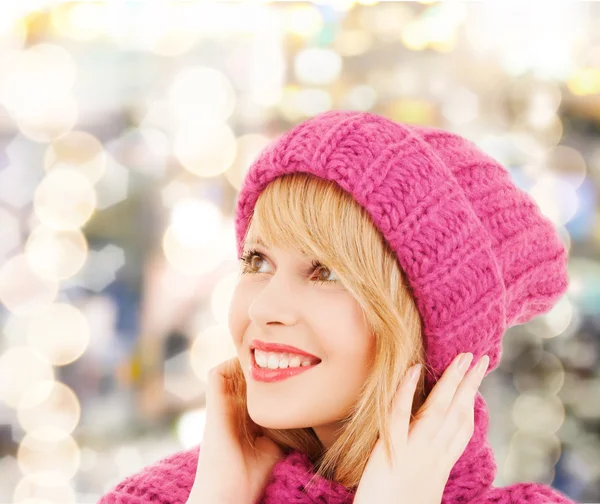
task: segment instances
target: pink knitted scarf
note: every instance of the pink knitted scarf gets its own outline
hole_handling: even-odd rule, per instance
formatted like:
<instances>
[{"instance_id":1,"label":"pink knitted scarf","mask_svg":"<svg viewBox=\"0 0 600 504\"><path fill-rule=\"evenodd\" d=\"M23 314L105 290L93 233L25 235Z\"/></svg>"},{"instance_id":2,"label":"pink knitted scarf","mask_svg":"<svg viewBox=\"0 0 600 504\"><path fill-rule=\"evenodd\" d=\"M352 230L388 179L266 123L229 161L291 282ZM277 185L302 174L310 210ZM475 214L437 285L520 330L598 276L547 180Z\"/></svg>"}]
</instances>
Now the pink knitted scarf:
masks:
<instances>
[{"instance_id":1,"label":"pink knitted scarf","mask_svg":"<svg viewBox=\"0 0 600 504\"><path fill-rule=\"evenodd\" d=\"M190 493L195 475L199 452L199 446L171 455L127 478L100 500L98 504L185 504ZM296 451L292 451L275 465L268 483L261 498L257 504L352 504L354 494L342 485L319 477L314 478L309 486L309 482L314 475L311 462L306 455ZM444 494L443 504L452 504L466 502L473 504L574 504L571 500L550 487L536 483L520 483L498 488L480 488L479 493L469 500L465 500L464 496L469 493L469 488L462 488L449 481ZM399 504L412 504L401 500L399 495Z\"/></svg>"}]
</instances>

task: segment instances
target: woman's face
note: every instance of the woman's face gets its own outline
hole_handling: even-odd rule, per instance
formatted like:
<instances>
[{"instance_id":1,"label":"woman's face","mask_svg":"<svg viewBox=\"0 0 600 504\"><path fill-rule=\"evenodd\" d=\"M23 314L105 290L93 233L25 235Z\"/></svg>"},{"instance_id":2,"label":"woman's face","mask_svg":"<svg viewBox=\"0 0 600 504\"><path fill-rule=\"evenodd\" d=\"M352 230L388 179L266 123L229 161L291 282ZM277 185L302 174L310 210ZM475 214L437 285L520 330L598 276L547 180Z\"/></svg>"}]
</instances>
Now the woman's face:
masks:
<instances>
[{"instance_id":1,"label":"woman's face","mask_svg":"<svg viewBox=\"0 0 600 504\"><path fill-rule=\"evenodd\" d=\"M257 244L248 244L245 250L254 249L260 255L245 256L250 263L241 264L242 271L232 299L229 316L229 326L243 370L247 385L247 400L249 415L255 423L266 428L283 429L313 427L323 443L328 446L333 442L335 430L356 399L360 388L367 378L374 353L374 338L370 334L362 315L362 309L351 294L343 287L335 273L324 265L313 268L313 258L304 256L296 251L273 248L269 249ZM252 373L251 366L257 366L255 359L265 359L268 367L285 367L286 359L280 353L252 354L251 345L257 340L265 344L281 344L290 345L320 359L318 363L286 378L273 381L262 381L254 374L276 374L289 373L304 357L287 356L288 368L284 371L259 370ZM329 283L318 282L329 279Z\"/></svg>"}]
</instances>

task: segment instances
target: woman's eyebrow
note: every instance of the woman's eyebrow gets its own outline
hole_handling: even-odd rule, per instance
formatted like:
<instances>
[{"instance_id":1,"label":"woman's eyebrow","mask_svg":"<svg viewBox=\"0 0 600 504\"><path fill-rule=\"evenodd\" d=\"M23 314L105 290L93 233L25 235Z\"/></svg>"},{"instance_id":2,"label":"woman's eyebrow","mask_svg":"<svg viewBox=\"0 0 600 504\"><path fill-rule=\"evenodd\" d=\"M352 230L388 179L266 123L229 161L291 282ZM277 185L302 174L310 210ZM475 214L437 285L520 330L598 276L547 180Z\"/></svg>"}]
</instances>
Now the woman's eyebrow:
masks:
<instances>
[{"instance_id":1,"label":"woman's eyebrow","mask_svg":"<svg viewBox=\"0 0 600 504\"><path fill-rule=\"evenodd\" d=\"M258 237L246 243L246 247L250 248L251 247L255 247L253 246L257 245L261 246L267 249L269 248L262 240L260 237ZM310 257L311 255L306 252L307 251L302 250L298 251L305 257Z\"/></svg>"}]
</instances>

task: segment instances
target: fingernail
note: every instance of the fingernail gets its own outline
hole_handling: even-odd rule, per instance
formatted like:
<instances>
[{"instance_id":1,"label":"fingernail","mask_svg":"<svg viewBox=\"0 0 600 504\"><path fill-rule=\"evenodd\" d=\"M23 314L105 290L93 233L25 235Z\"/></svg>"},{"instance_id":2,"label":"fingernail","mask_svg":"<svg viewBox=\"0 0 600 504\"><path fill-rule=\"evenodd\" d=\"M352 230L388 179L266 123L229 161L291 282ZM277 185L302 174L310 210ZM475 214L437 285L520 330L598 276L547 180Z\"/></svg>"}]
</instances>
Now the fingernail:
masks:
<instances>
[{"instance_id":1,"label":"fingernail","mask_svg":"<svg viewBox=\"0 0 600 504\"><path fill-rule=\"evenodd\" d=\"M473 357L473 353L469 352L464 354L460 357L458 364L458 370L462 372L466 370L466 369L470 363Z\"/></svg>"},{"instance_id":2,"label":"fingernail","mask_svg":"<svg viewBox=\"0 0 600 504\"><path fill-rule=\"evenodd\" d=\"M479 373L484 372L487 367L489 363L489 359L488 355L484 355L479 361L476 366L476 371Z\"/></svg>"},{"instance_id":3,"label":"fingernail","mask_svg":"<svg viewBox=\"0 0 600 504\"><path fill-rule=\"evenodd\" d=\"M421 364L417 364L417 365L413 367L413 368L410 372L409 378L411 381L415 381L418 377L420 375L421 367L422 367Z\"/></svg>"}]
</instances>

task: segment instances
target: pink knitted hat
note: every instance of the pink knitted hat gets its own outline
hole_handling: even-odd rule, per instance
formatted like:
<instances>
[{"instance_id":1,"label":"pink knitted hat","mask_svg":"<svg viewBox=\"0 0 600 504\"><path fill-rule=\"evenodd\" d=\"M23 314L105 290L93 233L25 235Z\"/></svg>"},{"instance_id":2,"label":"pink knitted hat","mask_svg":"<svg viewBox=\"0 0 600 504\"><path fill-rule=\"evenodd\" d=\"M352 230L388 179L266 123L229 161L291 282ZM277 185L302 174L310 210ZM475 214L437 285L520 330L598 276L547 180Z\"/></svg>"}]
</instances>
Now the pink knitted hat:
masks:
<instances>
[{"instance_id":1,"label":"pink knitted hat","mask_svg":"<svg viewBox=\"0 0 600 504\"><path fill-rule=\"evenodd\" d=\"M552 223L544 217L530 196L515 186L507 170L470 141L458 135L440 129L401 124L374 113L336 110L320 114L299 124L269 144L249 168L236 203L236 236L239 258L257 197L275 177L294 172L305 172L337 183L368 211L374 223L395 252L410 284L423 324L423 336L428 364L435 373L426 376L427 388L431 387L458 353L473 352L473 364L486 353L490 358L488 373L499 365L502 337L507 328L524 323L552 308L568 287L567 253ZM493 482L496 465L486 435L489 421L486 403L479 392L475 403L475 433L451 474L445 491L468 500Z\"/></svg>"}]
</instances>

